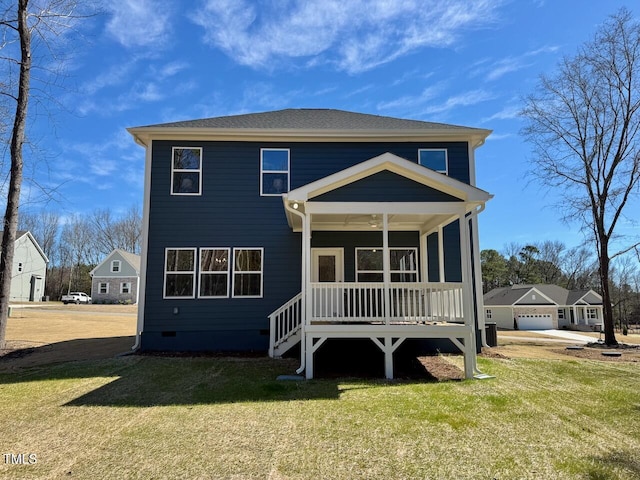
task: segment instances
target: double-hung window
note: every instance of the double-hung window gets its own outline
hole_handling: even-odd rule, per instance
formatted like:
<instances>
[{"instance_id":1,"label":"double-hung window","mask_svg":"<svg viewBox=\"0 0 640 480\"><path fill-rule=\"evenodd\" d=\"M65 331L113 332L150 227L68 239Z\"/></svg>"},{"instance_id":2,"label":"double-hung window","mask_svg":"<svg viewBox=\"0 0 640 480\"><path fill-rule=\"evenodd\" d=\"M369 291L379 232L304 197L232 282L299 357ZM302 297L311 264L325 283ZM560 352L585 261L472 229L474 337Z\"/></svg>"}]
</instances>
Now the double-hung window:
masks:
<instances>
[{"instance_id":1,"label":"double-hung window","mask_svg":"<svg viewBox=\"0 0 640 480\"><path fill-rule=\"evenodd\" d=\"M111 272L114 273L119 273L121 268L121 264L120 260L113 260L111 263Z\"/></svg>"},{"instance_id":2,"label":"double-hung window","mask_svg":"<svg viewBox=\"0 0 640 480\"><path fill-rule=\"evenodd\" d=\"M230 279L229 277L230 263L229 259L230 253L230 248L200 248L200 255L199 286L199 298L224 298L229 296L229 289Z\"/></svg>"},{"instance_id":3,"label":"double-hung window","mask_svg":"<svg viewBox=\"0 0 640 480\"><path fill-rule=\"evenodd\" d=\"M258 298L262 297L263 281L263 248L234 248L233 253L233 297L241 297Z\"/></svg>"},{"instance_id":4,"label":"double-hung window","mask_svg":"<svg viewBox=\"0 0 640 480\"><path fill-rule=\"evenodd\" d=\"M196 147L173 147L172 152L171 181L171 195L200 195L202 184L202 148Z\"/></svg>"},{"instance_id":5,"label":"double-hung window","mask_svg":"<svg viewBox=\"0 0 640 480\"><path fill-rule=\"evenodd\" d=\"M108 294L109 292L109 283L105 282L100 282L99 285L99 293L102 294Z\"/></svg>"},{"instance_id":6,"label":"double-hung window","mask_svg":"<svg viewBox=\"0 0 640 480\"><path fill-rule=\"evenodd\" d=\"M598 313L596 308L587 308L586 310L587 318L592 320L597 319L598 319Z\"/></svg>"},{"instance_id":7,"label":"double-hung window","mask_svg":"<svg viewBox=\"0 0 640 480\"><path fill-rule=\"evenodd\" d=\"M389 248L389 255L391 282L407 282L413 283L418 281L418 273L417 248ZM384 282L383 252L382 248L356 248L356 282Z\"/></svg>"},{"instance_id":8,"label":"double-hung window","mask_svg":"<svg viewBox=\"0 0 640 480\"><path fill-rule=\"evenodd\" d=\"M444 174L448 175L448 158L446 149L419 149L418 154L418 163L423 166Z\"/></svg>"},{"instance_id":9,"label":"double-hung window","mask_svg":"<svg viewBox=\"0 0 640 480\"><path fill-rule=\"evenodd\" d=\"M120 287L120 293L123 294L130 294L131 292L131 282L121 282Z\"/></svg>"},{"instance_id":10,"label":"double-hung window","mask_svg":"<svg viewBox=\"0 0 640 480\"><path fill-rule=\"evenodd\" d=\"M288 149L282 149L264 148L260 150L261 183L260 190L261 196L278 196L289 191L290 185L289 171L290 167L290 153Z\"/></svg>"},{"instance_id":11,"label":"double-hung window","mask_svg":"<svg viewBox=\"0 0 640 480\"><path fill-rule=\"evenodd\" d=\"M165 253L164 298L194 298L195 294L196 260L196 248L166 248Z\"/></svg>"}]
</instances>

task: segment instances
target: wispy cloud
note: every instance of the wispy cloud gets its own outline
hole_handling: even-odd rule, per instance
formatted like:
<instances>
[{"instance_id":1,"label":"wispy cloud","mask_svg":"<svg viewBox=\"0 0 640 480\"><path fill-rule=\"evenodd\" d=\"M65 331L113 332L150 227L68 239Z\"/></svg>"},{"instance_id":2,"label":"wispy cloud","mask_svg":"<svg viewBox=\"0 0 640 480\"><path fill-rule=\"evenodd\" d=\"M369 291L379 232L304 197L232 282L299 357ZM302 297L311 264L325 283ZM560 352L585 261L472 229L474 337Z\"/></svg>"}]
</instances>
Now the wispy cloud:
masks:
<instances>
[{"instance_id":1,"label":"wispy cloud","mask_svg":"<svg viewBox=\"0 0 640 480\"><path fill-rule=\"evenodd\" d=\"M445 2L438 0L294 0L286 2L235 0L204 0L189 18L203 28L206 42L222 50L238 63L256 68L274 68L274 62L295 58L305 60L314 65L321 61L335 64L338 69L353 73L364 72L421 48L430 47L445 47L454 44L465 31L486 27L495 20L497 10L503 2L488 0L452 0Z\"/></svg>"},{"instance_id":2,"label":"wispy cloud","mask_svg":"<svg viewBox=\"0 0 640 480\"><path fill-rule=\"evenodd\" d=\"M488 117L482 119L482 123L490 122L496 120L510 120L519 117L519 113L522 107L515 106L506 106L501 110Z\"/></svg>"},{"instance_id":3,"label":"wispy cloud","mask_svg":"<svg viewBox=\"0 0 640 480\"><path fill-rule=\"evenodd\" d=\"M400 110L408 108L414 109L429 103L441 93L445 86L444 83L439 83L425 88L419 95L408 95L392 100L384 102L380 102L377 106L378 110Z\"/></svg>"},{"instance_id":4,"label":"wispy cloud","mask_svg":"<svg viewBox=\"0 0 640 480\"><path fill-rule=\"evenodd\" d=\"M457 108L475 105L495 98L495 96L489 92L482 90L473 90L456 95L450 97L440 104L435 105L431 105L424 109L422 113L428 115L445 113Z\"/></svg>"},{"instance_id":5,"label":"wispy cloud","mask_svg":"<svg viewBox=\"0 0 640 480\"><path fill-rule=\"evenodd\" d=\"M518 56L510 56L500 59L492 61L485 59L477 63L472 73L472 76L479 76L489 81L494 81L509 73L515 72L534 65L534 57L548 53L554 53L560 48L556 46L544 46L540 48L526 52Z\"/></svg>"},{"instance_id":6,"label":"wispy cloud","mask_svg":"<svg viewBox=\"0 0 640 480\"><path fill-rule=\"evenodd\" d=\"M127 48L152 47L164 46L170 38L172 9L170 7L170 3L165 0L119 0L106 3L106 9L110 12L111 16L106 25L107 33Z\"/></svg>"}]
</instances>

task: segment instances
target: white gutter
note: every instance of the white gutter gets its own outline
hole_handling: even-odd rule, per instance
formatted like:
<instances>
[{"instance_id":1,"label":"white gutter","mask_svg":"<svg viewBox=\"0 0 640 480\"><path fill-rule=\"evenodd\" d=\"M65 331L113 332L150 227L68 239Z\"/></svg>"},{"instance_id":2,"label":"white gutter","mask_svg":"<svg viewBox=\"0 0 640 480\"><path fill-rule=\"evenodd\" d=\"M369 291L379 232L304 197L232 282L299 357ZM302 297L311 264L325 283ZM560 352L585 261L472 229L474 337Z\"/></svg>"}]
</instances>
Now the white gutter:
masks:
<instances>
[{"instance_id":1,"label":"white gutter","mask_svg":"<svg viewBox=\"0 0 640 480\"><path fill-rule=\"evenodd\" d=\"M306 340L305 336L306 316L306 269L307 271L305 249L306 237L304 229L305 221L305 214L292 207L290 202L283 196L285 209L289 212L300 217L302 224L301 247L301 265L301 303L302 301L301 309L303 320L301 324L301 351L300 366L296 371L297 374L301 374L306 368Z\"/></svg>"}]
</instances>

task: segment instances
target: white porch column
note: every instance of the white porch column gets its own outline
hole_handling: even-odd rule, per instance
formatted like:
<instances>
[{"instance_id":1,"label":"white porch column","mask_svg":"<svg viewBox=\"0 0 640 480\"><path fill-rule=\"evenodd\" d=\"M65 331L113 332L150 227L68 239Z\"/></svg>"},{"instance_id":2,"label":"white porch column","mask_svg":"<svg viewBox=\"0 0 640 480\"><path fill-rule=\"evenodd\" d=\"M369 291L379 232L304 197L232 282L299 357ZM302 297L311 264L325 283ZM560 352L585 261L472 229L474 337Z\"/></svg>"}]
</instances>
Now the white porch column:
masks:
<instances>
[{"instance_id":1,"label":"white porch column","mask_svg":"<svg viewBox=\"0 0 640 480\"><path fill-rule=\"evenodd\" d=\"M424 233L420 235L420 239L419 254L421 259L420 274L421 275L420 280L422 282L428 282L428 247L427 240L428 234Z\"/></svg>"},{"instance_id":2,"label":"white porch column","mask_svg":"<svg viewBox=\"0 0 640 480\"><path fill-rule=\"evenodd\" d=\"M446 282L445 275L444 252L443 231L443 227L439 226L437 231L438 245L438 251L439 273L439 282Z\"/></svg>"},{"instance_id":3,"label":"white porch column","mask_svg":"<svg viewBox=\"0 0 640 480\"><path fill-rule=\"evenodd\" d=\"M462 281L463 309L464 321L465 325L469 327L467 334L464 340L465 346L464 351L465 379L473 378L473 373L476 368L476 344L475 319L473 312L473 301L472 297L470 273L471 268L470 255L470 243L469 238L468 225L465 213L462 213L459 217L461 271Z\"/></svg>"},{"instance_id":4,"label":"white porch column","mask_svg":"<svg viewBox=\"0 0 640 480\"><path fill-rule=\"evenodd\" d=\"M481 264L479 244L478 219L478 213L474 210L471 214L471 231L473 254L473 268L472 272L476 272L473 279L475 287L475 306L477 313L478 328L480 329L481 334L482 346L487 347L485 321L485 316L483 298L483 290L481 270Z\"/></svg>"},{"instance_id":5,"label":"white porch column","mask_svg":"<svg viewBox=\"0 0 640 480\"><path fill-rule=\"evenodd\" d=\"M391 313L390 306L391 297L390 292L391 277L390 274L390 260L389 241L388 218L388 214L384 212L383 217L383 271L384 293L384 306L385 324L389 325L390 313Z\"/></svg>"},{"instance_id":6,"label":"white porch column","mask_svg":"<svg viewBox=\"0 0 640 480\"><path fill-rule=\"evenodd\" d=\"M312 313L313 304L312 297L313 293L311 287L311 218L312 214L308 213L304 217L302 236L303 234L303 256L302 261L303 265L302 269L303 275L303 303L302 307L305 313L301 328L301 360L304 359L305 363L305 376L308 380L313 378L313 361L314 357L313 350L313 339L310 335L306 333L306 325L310 324L312 317Z\"/></svg>"}]
</instances>

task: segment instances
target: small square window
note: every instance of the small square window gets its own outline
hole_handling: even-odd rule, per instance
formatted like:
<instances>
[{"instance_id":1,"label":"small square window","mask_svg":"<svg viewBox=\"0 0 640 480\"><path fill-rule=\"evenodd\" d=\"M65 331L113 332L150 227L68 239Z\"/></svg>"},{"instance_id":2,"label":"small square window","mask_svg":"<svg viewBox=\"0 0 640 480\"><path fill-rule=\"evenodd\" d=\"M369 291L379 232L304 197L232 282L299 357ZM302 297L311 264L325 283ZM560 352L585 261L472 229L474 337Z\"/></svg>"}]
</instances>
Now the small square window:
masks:
<instances>
[{"instance_id":1,"label":"small square window","mask_svg":"<svg viewBox=\"0 0 640 480\"><path fill-rule=\"evenodd\" d=\"M490 309L486 309L486 319L492 319L492 310Z\"/></svg>"},{"instance_id":2,"label":"small square window","mask_svg":"<svg viewBox=\"0 0 640 480\"><path fill-rule=\"evenodd\" d=\"M173 147L172 151L171 186L171 195L201 195L202 167L202 148Z\"/></svg>"},{"instance_id":3,"label":"small square window","mask_svg":"<svg viewBox=\"0 0 640 480\"><path fill-rule=\"evenodd\" d=\"M448 164L447 149L420 149L418 155L418 163L423 166L444 174L448 174Z\"/></svg>"},{"instance_id":4,"label":"small square window","mask_svg":"<svg viewBox=\"0 0 640 480\"><path fill-rule=\"evenodd\" d=\"M290 154L288 149L261 149L261 187L260 194L263 196L278 196L289 191L290 186L289 179L289 173L290 163L289 158Z\"/></svg>"},{"instance_id":5,"label":"small square window","mask_svg":"<svg viewBox=\"0 0 640 480\"><path fill-rule=\"evenodd\" d=\"M116 273L120 272L121 266L121 262L118 260L113 260L111 263L111 271L112 273Z\"/></svg>"}]
</instances>

